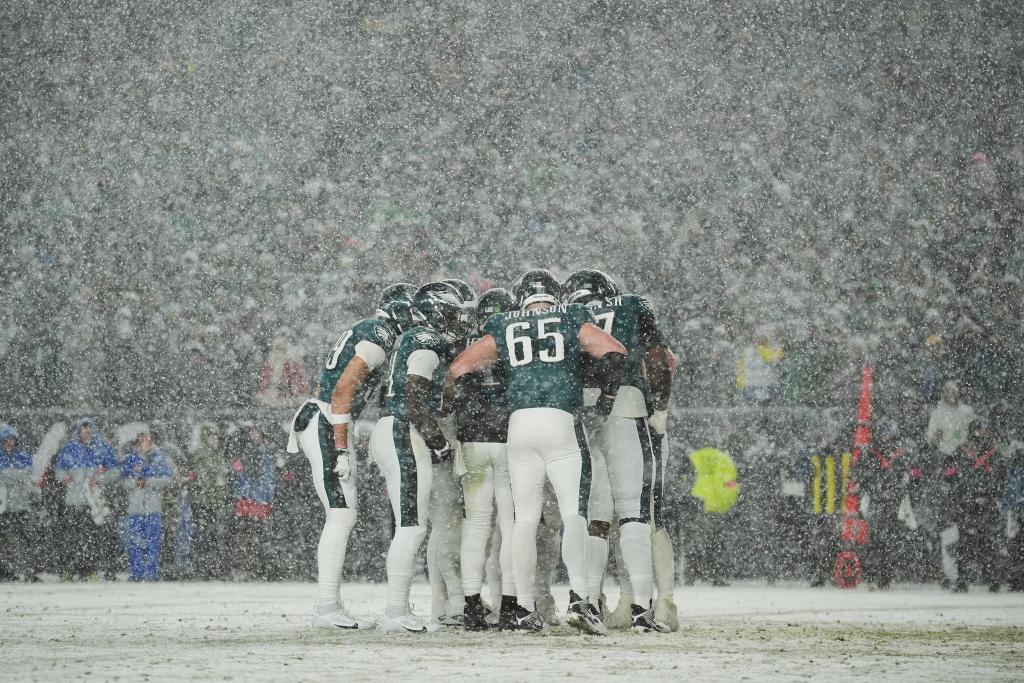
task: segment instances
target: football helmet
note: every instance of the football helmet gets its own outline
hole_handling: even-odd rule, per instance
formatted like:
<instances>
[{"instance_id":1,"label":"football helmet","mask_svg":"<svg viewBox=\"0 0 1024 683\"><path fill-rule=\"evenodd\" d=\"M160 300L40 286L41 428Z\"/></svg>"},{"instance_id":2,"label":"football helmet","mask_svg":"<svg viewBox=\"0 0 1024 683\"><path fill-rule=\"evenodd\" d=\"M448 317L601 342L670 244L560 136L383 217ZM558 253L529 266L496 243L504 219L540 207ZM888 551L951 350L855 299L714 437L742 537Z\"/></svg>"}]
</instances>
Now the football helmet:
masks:
<instances>
[{"instance_id":1,"label":"football helmet","mask_svg":"<svg viewBox=\"0 0 1024 683\"><path fill-rule=\"evenodd\" d=\"M413 305L413 317L414 321L434 329L450 344L465 338L473 331L474 317L472 313L465 305L454 286L444 282L433 282L421 286L416 292Z\"/></svg>"},{"instance_id":2,"label":"football helmet","mask_svg":"<svg viewBox=\"0 0 1024 683\"><path fill-rule=\"evenodd\" d=\"M575 303L588 304L595 301L599 301L620 294L619 288L609 275L599 270L593 269L580 269L570 275L562 286L561 295L561 303Z\"/></svg>"},{"instance_id":3,"label":"football helmet","mask_svg":"<svg viewBox=\"0 0 1024 683\"><path fill-rule=\"evenodd\" d=\"M560 298L561 287L558 281L551 272L545 269L534 269L523 274L512 287L512 294L519 308L524 309L529 305L535 303L548 303L552 305L557 304Z\"/></svg>"},{"instance_id":4,"label":"football helmet","mask_svg":"<svg viewBox=\"0 0 1024 683\"><path fill-rule=\"evenodd\" d=\"M467 307L475 309L478 301L476 292L468 283L460 279L454 278L449 278L441 281L454 287L460 298Z\"/></svg>"},{"instance_id":5,"label":"football helmet","mask_svg":"<svg viewBox=\"0 0 1024 683\"><path fill-rule=\"evenodd\" d=\"M413 326L413 300L417 290L416 286L409 283L398 283L387 286L382 292L375 313L375 317L381 320L388 321L401 333Z\"/></svg>"},{"instance_id":6,"label":"football helmet","mask_svg":"<svg viewBox=\"0 0 1024 683\"><path fill-rule=\"evenodd\" d=\"M511 294L505 288L492 288L484 293L480 298L477 308L477 313L478 325L481 330L488 319L493 315L498 313L502 313L516 309L516 304Z\"/></svg>"}]
</instances>

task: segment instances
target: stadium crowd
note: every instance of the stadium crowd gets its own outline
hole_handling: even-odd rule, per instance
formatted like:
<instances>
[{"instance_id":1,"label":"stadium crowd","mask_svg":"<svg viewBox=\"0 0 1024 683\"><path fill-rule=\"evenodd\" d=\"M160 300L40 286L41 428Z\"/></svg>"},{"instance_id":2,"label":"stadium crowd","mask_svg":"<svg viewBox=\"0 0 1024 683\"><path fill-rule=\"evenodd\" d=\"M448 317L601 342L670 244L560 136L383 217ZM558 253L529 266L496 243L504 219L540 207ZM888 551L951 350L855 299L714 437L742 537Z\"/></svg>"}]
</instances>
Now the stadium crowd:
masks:
<instances>
[{"instance_id":1,"label":"stadium crowd","mask_svg":"<svg viewBox=\"0 0 1024 683\"><path fill-rule=\"evenodd\" d=\"M1024 207L1024 141L1020 140L1022 8L1010 1L979 6L921 0L882 12L813 3L599 3L587 10L545 2L543 11L444 4L329 7L321 2L294 3L286 10L242 3L119 13L93 6L9 9L9 96L0 101L5 121L0 402L18 432L5 432L3 532L28 550L4 557L10 575L36 571L152 575L156 544L165 577L311 576L310 541L302 532L317 509L303 465L284 456L277 412L305 393L311 370L341 325L361 315L383 283L464 274L480 290L536 263L564 272L580 264L597 265L651 298L681 360L675 393L675 501L691 579L797 575L818 581L823 570L799 566L801 548L833 539L834 514L810 490L827 448L843 452L853 415L860 367L876 367L879 425L913 466L864 474L875 501L923 497L916 518L893 530L905 561L894 563L898 579L939 580L942 522L958 516L961 541L1005 566L1009 533L992 500L1020 516L1020 440L1024 439L1020 279L1024 277L1024 244L1017 237ZM735 507L715 513L690 495L689 453L708 445L731 457L739 483ZM350 567L373 578L385 534L361 520ZM969 450L998 453L989 478L961 482L956 464ZM59 421L52 455L33 465L32 484L18 484L22 443L32 454ZM90 508L93 490L76 471L102 468L98 482L110 511L100 524ZM961 510L925 512L945 486L962 496ZM151 441L98 430L146 419ZM996 548L963 540L965 528L984 524ZM93 425L74 420L82 413L101 414ZM935 562L913 563L913 553L930 553Z\"/></svg>"}]
</instances>

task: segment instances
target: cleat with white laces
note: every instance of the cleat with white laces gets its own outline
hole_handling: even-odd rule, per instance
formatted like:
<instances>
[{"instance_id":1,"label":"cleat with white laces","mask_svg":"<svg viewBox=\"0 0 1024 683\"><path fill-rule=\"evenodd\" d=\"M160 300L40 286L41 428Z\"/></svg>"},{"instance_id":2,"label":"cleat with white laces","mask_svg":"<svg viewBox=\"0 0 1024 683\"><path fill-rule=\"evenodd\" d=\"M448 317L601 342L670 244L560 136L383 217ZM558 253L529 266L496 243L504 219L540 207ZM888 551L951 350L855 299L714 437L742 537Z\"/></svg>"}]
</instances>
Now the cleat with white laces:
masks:
<instances>
[{"instance_id":1,"label":"cleat with white laces","mask_svg":"<svg viewBox=\"0 0 1024 683\"><path fill-rule=\"evenodd\" d=\"M631 605L632 617L632 631L639 633L648 633L652 632L665 633L671 632L669 627L662 623L656 620L653 607L645 608L636 604Z\"/></svg>"},{"instance_id":2,"label":"cleat with white laces","mask_svg":"<svg viewBox=\"0 0 1024 683\"><path fill-rule=\"evenodd\" d=\"M549 628L544 619L543 615L536 609L532 612L517 604L512 613L503 613L499 626L499 630L506 631L521 631L529 633L533 633L543 631Z\"/></svg>"},{"instance_id":3,"label":"cleat with white laces","mask_svg":"<svg viewBox=\"0 0 1024 683\"><path fill-rule=\"evenodd\" d=\"M600 612L586 600L581 598L574 592L570 590L570 602L566 617L566 623L584 633L595 635L607 635L608 631L600 619Z\"/></svg>"}]
</instances>

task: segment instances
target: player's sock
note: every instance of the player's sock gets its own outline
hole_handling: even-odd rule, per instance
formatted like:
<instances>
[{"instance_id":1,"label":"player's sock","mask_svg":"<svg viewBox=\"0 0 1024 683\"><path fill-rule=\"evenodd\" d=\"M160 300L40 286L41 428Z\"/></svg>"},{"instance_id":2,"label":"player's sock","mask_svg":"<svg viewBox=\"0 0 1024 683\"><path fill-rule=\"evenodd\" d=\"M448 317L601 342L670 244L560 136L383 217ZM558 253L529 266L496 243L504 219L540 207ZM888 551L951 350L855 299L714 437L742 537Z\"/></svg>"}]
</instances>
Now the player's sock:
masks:
<instances>
[{"instance_id":1,"label":"player's sock","mask_svg":"<svg viewBox=\"0 0 1024 683\"><path fill-rule=\"evenodd\" d=\"M675 569L673 548L671 539L666 529L662 528L653 532L651 539L652 560L654 577L658 597L674 600Z\"/></svg>"},{"instance_id":2,"label":"player's sock","mask_svg":"<svg viewBox=\"0 0 1024 683\"><path fill-rule=\"evenodd\" d=\"M623 557L628 570L633 592L633 602L646 608L650 606L653 589L653 579L650 525L639 522L628 522L620 526L620 543Z\"/></svg>"},{"instance_id":3,"label":"player's sock","mask_svg":"<svg viewBox=\"0 0 1024 683\"><path fill-rule=\"evenodd\" d=\"M537 554L537 548L536 541L538 522L517 519L513 528L512 549L515 572L515 581L517 589L517 600L519 605L531 612L535 611L535 589Z\"/></svg>"},{"instance_id":4,"label":"player's sock","mask_svg":"<svg viewBox=\"0 0 1024 683\"><path fill-rule=\"evenodd\" d=\"M608 539L597 536L591 535L587 538L587 584L588 588L587 595L595 605L599 599L602 591L602 584L608 561L609 549Z\"/></svg>"},{"instance_id":5,"label":"player's sock","mask_svg":"<svg viewBox=\"0 0 1024 683\"><path fill-rule=\"evenodd\" d=\"M389 548L386 562L388 581L385 615L391 617L399 616L409 611L409 597L416 557L427 530L423 526L397 527Z\"/></svg>"},{"instance_id":6,"label":"player's sock","mask_svg":"<svg viewBox=\"0 0 1024 683\"><path fill-rule=\"evenodd\" d=\"M578 595L586 597L587 592L587 540L588 536L586 520L580 514L569 514L563 516L562 552L562 559L568 573L570 586Z\"/></svg>"},{"instance_id":7,"label":"player's sock","mask_svg":"<svg viewBox=\"0 0 1024 683\"><path fill-rule=\"evenodd\" d=\"M338 607L340 587L348 540L356 521L356 509L340 508L327 509L326 518L319 542L317 554L318 570L318 607L333 606L335 611Z\"/></svg>"}]
</instances>

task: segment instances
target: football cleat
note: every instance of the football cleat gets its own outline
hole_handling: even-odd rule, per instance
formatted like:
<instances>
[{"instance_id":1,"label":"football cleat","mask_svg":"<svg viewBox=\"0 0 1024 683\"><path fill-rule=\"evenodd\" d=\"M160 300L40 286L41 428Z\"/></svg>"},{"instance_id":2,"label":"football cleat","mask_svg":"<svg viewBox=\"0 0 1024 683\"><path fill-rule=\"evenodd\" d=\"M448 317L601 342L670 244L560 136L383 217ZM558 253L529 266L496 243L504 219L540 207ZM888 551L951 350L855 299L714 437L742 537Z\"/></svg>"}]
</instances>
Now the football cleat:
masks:
<instances>
[{"instance_id":1,"label":"football cleat","mask_svg":"<svg viewBox=\"0 0 1024 683\"><path fill-rule=\"evenodd\" d=\"M517 604L514 612L507 615L503 613L499 626L499 630L508 631L520 631L532 633L545 630L548 626L542 614L535 610L531 612L525 608Z\"/></svg>"},{"instance_id":2,"label":"football cleat","mask_svg":"<svg viewBox=\"0 0 1024 683\"><path fill-rule=\"evenodd\" d=\"M351 616L343 606L336 610L326 614L322 614L315 612L312 617L311 626L319 628L330 628L342 630L358 630L360 626L359 622Z\"/></svg>"},{"instance_id":3,"label":"football cleat","mask_svg":"<svg viewBox=\"0 0 1024 683\"><path fill-rule=\"evenodd\" d=\"M561 624L561 619L558 615L558 608L553 596L547 593L536 600L536 609L544 618L545 622L553 626L557 626Z\"/></svg>"},{"instance_id":4,"label":"football cleat","mask_svg":"<svg viewBox=\"0 0 1024 683\"><path fill-rule=\"evenodd\" d=\"M636 604L631 605L632 617L632 631L639 633L647 633L651 632L666 633L671 630L666 625L656 620L653 608L645 608Z\"/></svg>"},{"instance_id":5,"label":"football cleat","mask_svg":"<svg viewBox=\"0 0 1024 683\"><path fill-rule=\"evenodd\" d=\"M462 616L463 626L467 631L482 631L491 627L487 620L488 610L478 594L476 595L466 596L464 611Z\"/></svg>"},{"instance_id":6,"label":"football cleat","mask_svg":"<svg viewBox=\"0 0 1024 683\"><path fill-rule=\"evenodd\" d=\"M574 592L570 590L570 602L566 617L566 623L584 633L595 635L607 635L608 631L599 618L599 613L588 601L581 598Z\"/></svg>"},{"instance_id":7,"label":"football cleat","mask_svg":"<svg viewBox=\"0 0 1024 683\"><path fill-rule=\"evenodd\" d=\"M464 614L457 614L455 615L443 615L437 618L434 623L435 623L442 627L449 628L462 628L464 625Z\"/></svg>"}]
</instances>

